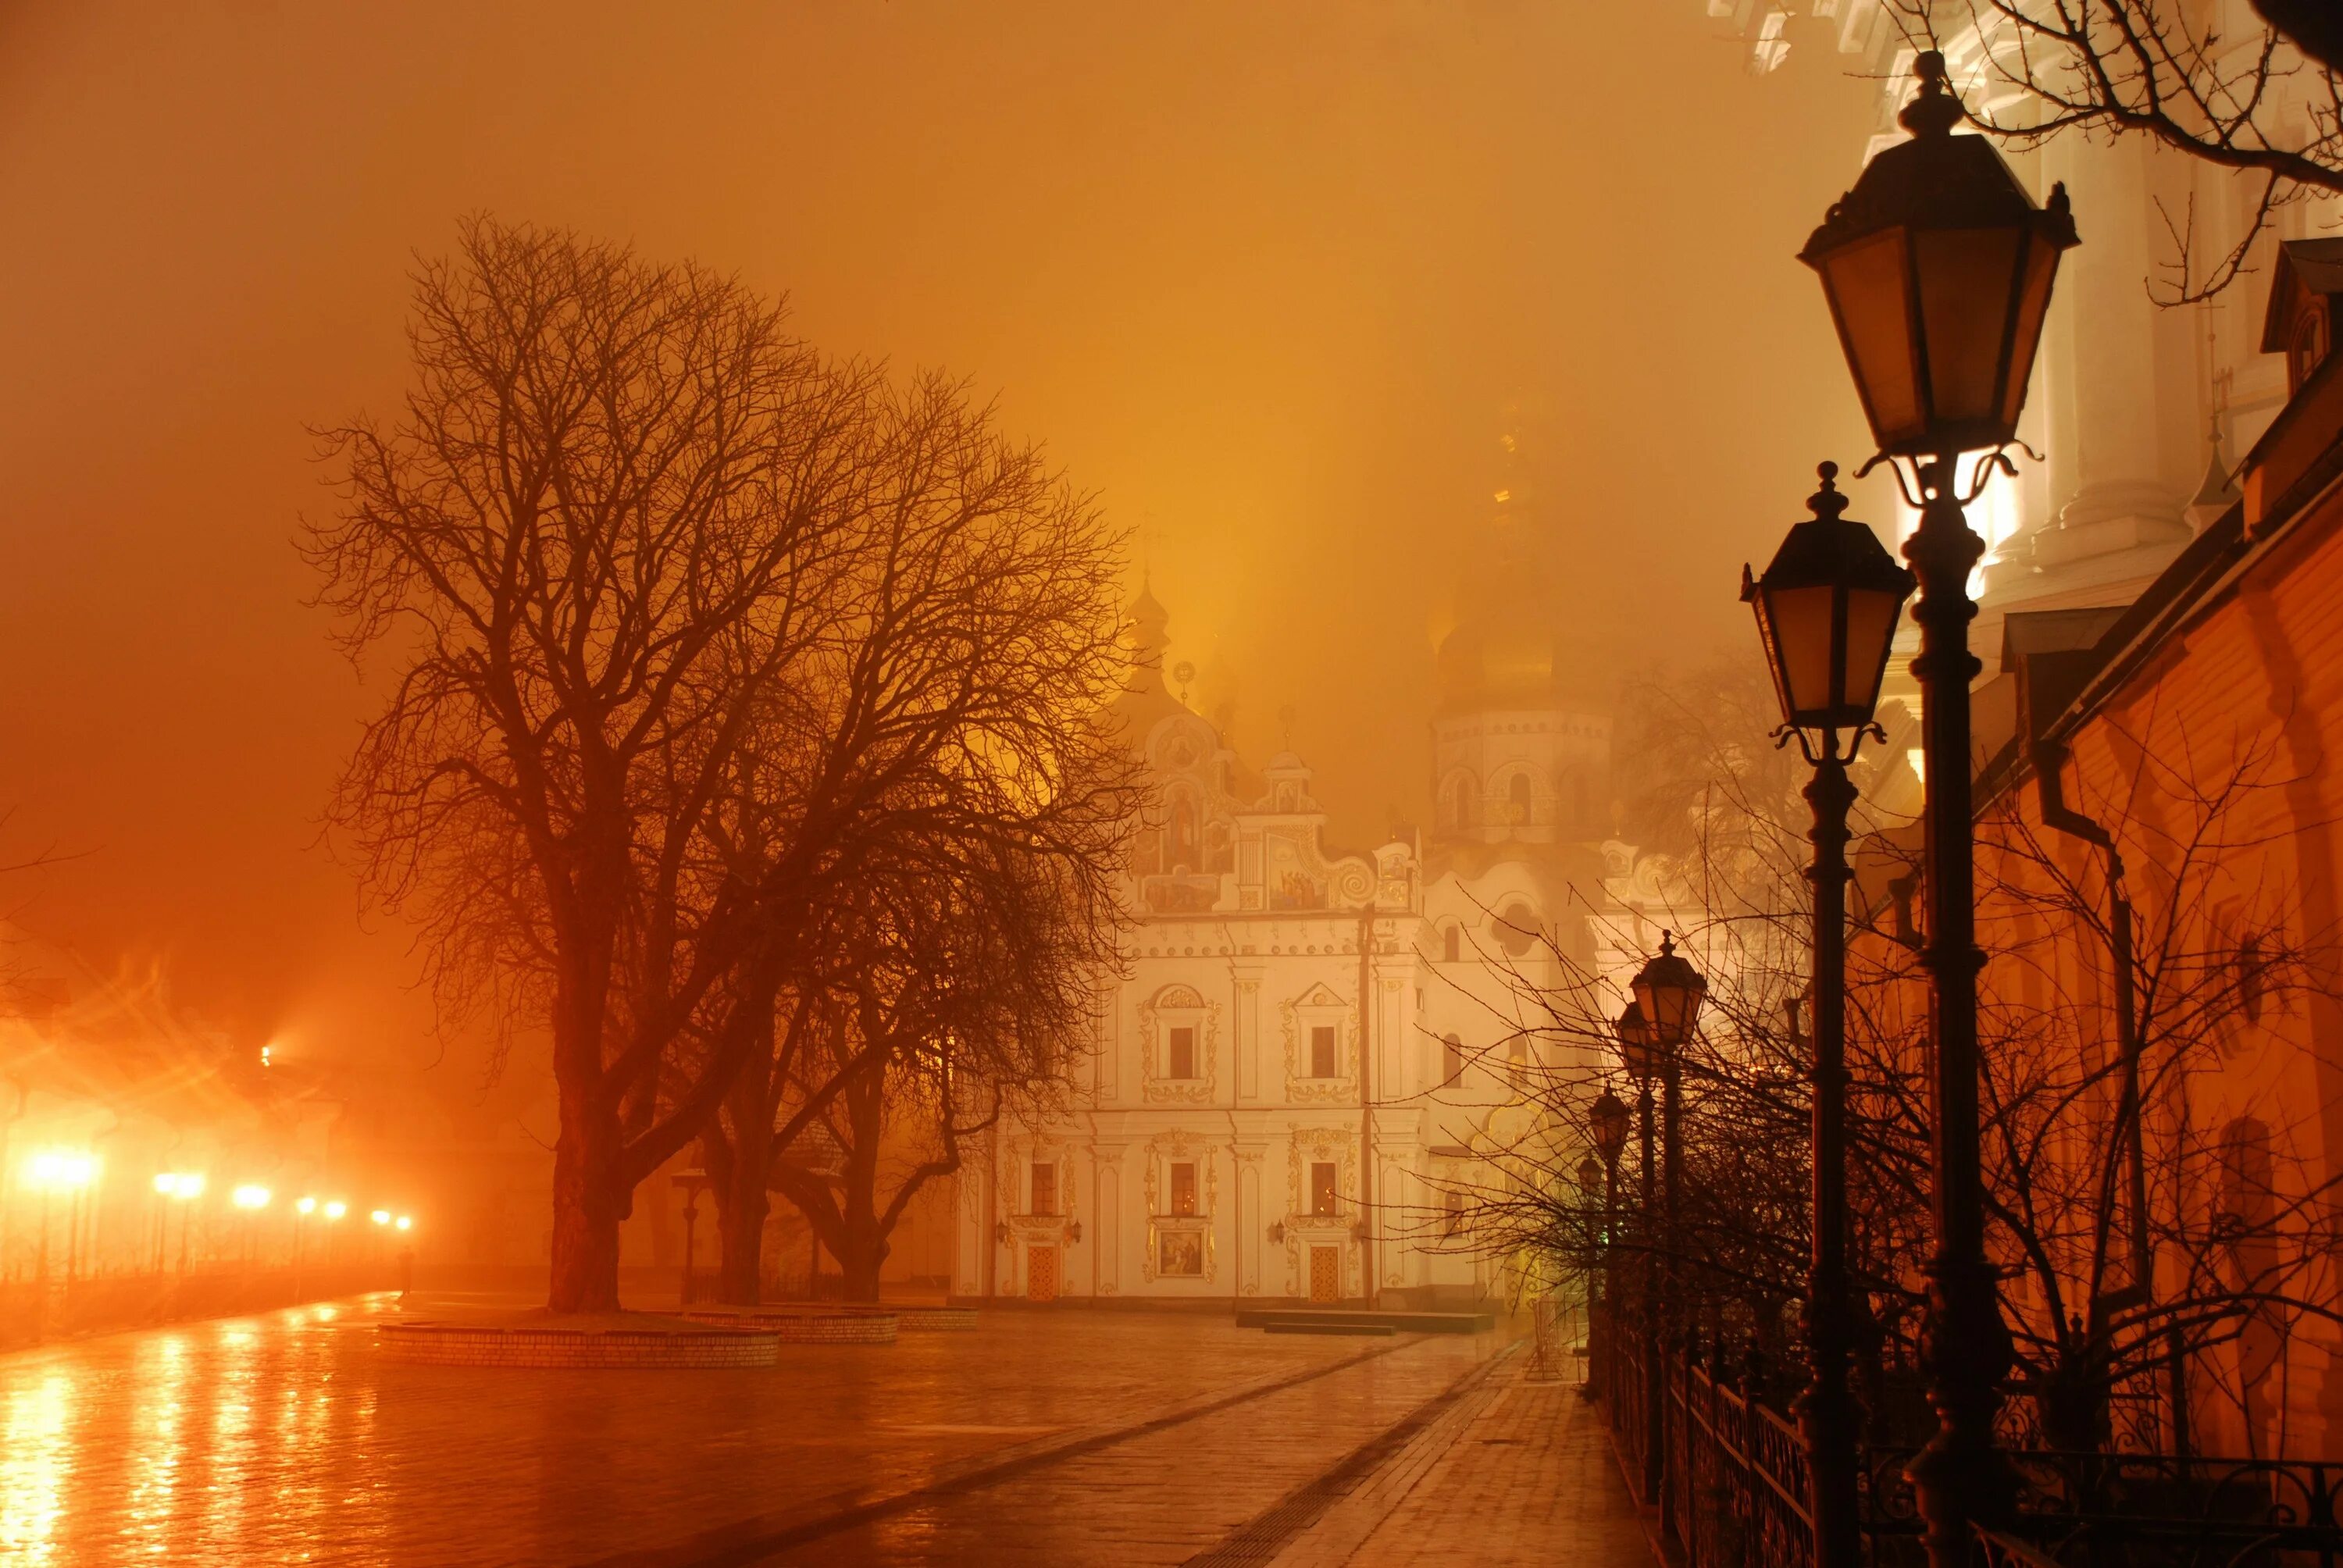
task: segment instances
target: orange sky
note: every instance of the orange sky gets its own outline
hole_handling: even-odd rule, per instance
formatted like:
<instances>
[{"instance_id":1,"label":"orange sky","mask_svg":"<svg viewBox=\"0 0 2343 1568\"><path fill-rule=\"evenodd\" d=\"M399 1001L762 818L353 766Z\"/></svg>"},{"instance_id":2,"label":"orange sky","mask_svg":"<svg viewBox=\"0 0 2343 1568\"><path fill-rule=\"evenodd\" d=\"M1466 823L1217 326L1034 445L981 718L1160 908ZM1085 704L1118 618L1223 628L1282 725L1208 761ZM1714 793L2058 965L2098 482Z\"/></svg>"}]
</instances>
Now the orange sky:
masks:
<instances>
[{"instance_id":1,"label":"orange sky","mask_svg":"<svg viewBox=\"0 0 2343 1568\"><path fill-rule=\"evenodd\" d=\"M1796 517L1816 458L1861 457L1860 421L1813 281L1791 255L1856 168L1875 91L1810 43L1775 77L1753 79L1697 0L1286 0L1141 5L1091 1L639 5L0 3L0 788L12 847L82 852L37 878L22 921L98 964L161 962L186 1007L260 1043L426 1061L434 1054L401 930L361 923L350 879L313 844L327 782L373 699L326 644L289 540L301 510L327 505L303 428L397 397L410 256L447 248L456 215L478 208L694 256L793 297L797 328L827 348L961 373L1136 528L1205 707L1233 700L1237 738L1258 759L1285 708L1347 842L1423 808L1432 648L1457 528L1485 511L1501 407L1529 399L1545 501L1582 546L1570 578L1625 664L1747 642L1736 574Z\"/></svg>"}]
</instances>

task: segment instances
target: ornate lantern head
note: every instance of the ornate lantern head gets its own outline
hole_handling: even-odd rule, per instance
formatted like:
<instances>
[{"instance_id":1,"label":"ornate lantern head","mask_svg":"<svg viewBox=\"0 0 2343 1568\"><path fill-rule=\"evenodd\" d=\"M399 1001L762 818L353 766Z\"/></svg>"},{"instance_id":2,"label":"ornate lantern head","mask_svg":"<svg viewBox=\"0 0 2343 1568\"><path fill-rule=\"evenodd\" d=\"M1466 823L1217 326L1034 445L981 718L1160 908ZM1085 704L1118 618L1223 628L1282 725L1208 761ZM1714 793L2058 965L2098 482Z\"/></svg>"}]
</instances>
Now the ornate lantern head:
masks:
<instances>
[{"instance_id":1,"label":"ornate lantern head","mask_svg":"<svg viewBox=\"0 0 2343 1568\"><path fill-rule=\"evenodd\" d=\"M1691 1040L1706 989L1705 980L1690 963L1674 952L1672 932L1664 931L1662 951L1645 963L1630 982L1652 1043L1662 1052L1672 1053Z\"/></svg>"},{"instance_id":2,"label":"ornate lantern head","mask_svg":"<svg viewBox=\"0 0 2343 1568\"><path fill-rule=\"evenodd\" d=\"M1885 668L1904 604L1915 587L1913 575L1892 558L1867 526L1842 516L1848 501L1835 487L1836 464L1819 465L1820 488L1808 501L1813 517L1793 527L1762 577L1753 577L1745 565L1742 598L1752 605L1785 720L1796 729L1828 732L1861 729L1872 723Z\"/></svg>"},{"instance_id":3,"label":"ornate lantern head","mask_svg":"<svg viewBox=\"0 0 2343 1568\"><path fill-rule=\"evenodd\" d=\"M1798 257L1820 275L1847 361L1880 451L1895 456L1936 457L2004 445L2014 437L2061 252L2078 242L2064 186L2056 186L2046 207L2036 204L1985 136L1952 135L1964 112L1947 84L1942 54L1931 50L1917 56L1918 94L1898 116L1912 138L1879 152L1813 234Z\"/></svg>"}]
</instances>

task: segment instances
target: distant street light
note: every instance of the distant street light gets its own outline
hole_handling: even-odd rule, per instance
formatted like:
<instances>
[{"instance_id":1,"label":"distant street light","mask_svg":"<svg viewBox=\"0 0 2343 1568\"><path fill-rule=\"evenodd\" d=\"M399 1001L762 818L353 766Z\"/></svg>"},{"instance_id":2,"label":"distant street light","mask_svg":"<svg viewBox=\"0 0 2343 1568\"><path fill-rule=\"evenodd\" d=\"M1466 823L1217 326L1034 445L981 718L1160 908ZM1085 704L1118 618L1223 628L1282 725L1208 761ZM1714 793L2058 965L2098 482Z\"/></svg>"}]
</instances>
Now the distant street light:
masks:
<instances>
[{"instance_id":1,"label":"distant street light","mask_svg":"<svg viewBox=\"0 0 2343 1568\"><path fill-rule=\"evenodd\" d=\"M297 1200L295 1207L298 1213L305 1216L316 1211L318 1205L317 1200L311 1196L304 1196Z\"/></svg>"},{"instance_id":2,"label":"distant street light","mask_svg":"<svg viewBox=\"0 0 2343 1568\"><path fill-rule=\"evenodd\" d=\"M51 1195L61 1191L71 1194L72 1231L69 1240L67 1281L74 1277L79 1226L79 1195L95 1180L99 1166L96 1156L85 1151L63 1149L35 1150L25 1161L25 1180L42 1193L41 1221L35 1275L45 1282L47 1277Z\"/></svg>"},{"instance_id":3,"label":"distant street light","mask_svg":"<svg viewBox=\"0 0 2343 1568\"><path fill-rule=\"evenodd\" d=\"M1907 458L1914 473L1894 472L1921 519L1904 551L1919 578L1921 650L1911 667L1923 689L1927 966L1932 986L1935 1087L1932 1178L1935 1239L1924 1331L1931 1403L1939 1414L1939 1431L1907 1469L1927 1528L1926 1548L1934 1568L1956 1568L1970 1558L1972 1524L2001 1521L2015 1506L2016 1477L1994 1445L2001 1384L2015 1359L1984 1241L1976 985L1983 958L1975 943L1970 686L1980 666L1968 651L1969 575L1985 550L1963 513L1992 471L2016 472L2002 448L2014 440L2061 252L2078 242L2064 186L2038 207L1986 137L1951 134L1965 111L1948 87L1943 55L1928 50L1916 59L1918 93L1899 116L1911 139L1881 151L1810 236L1800 258L1818 272L1881 459ZM1982 450L1966 497L1960 492L1959 455Z\"/></svg>"},{"instance_id":4,"label":"distant street light","mask_svg":"<svg viewBox=\"0 0 2343 1568\"><path fill-rule=\"evenodd\" d=\"M1640 1002L1630 1000L1614 1025L1624 1067L1636 1088L1640 1158L1639 1209L1642 1253L1640 1303L1645 1342L1643 1370L1644 1424L1641 1501L1648 1505L1657 1503L1665 1452L1664 1362L1661 1352L1661 1277L1654 1232L1657 1197L1654 1086L1659 1065L1649 1027Z\"/></svg>"},{"instance_id":5,"label":"distant street light","mask_svg":"<svg viewBox=\"0 0 2343 1568\"><path fill-rule=\"evenodd\" d=\"M1848 817L1857 795L1847 770L1864 737L1879 735L1874 717L1881 678L1913 576L1895 562L1868 527L1843 517L1847 499L1835 488L1835 464L1819 465L1820 489L1809 498L1810 518L1795 525L1761 578L1744 568L1742 598L1752 605L1783 714L1782 739L1795 738L1815 774L1805 791L1812 814L1814 910L1813 966L1812 1237L1807 1327L1811 1379L1796 1407L1808 1453L1810 1513L1815 1540L1815 1568L1859 1568L1862 1552L1855 1412L1849 1381L1854 1322L1846 1263L1847 1233L1845 1029Z\"/></svg>"},{"instance_id":6,"label":"distant street light","mask_svg":"<svg viewBox=\"0 0 2343 1568\"><path fill-rule=\"evenodd\" d=\"M201 1173L162 1173L154 1178L154 1190L182 1204L182 1241L178 1266L180 1274L186 1273L188 1259L193 1201L206 1190L206 1179Z\"/></svg>"},{"instance_id":7,"label":"distant street light","mask_svg":"<svg viewBox=\"0 0 2343 1568\"><path fill-rule=\"evenodd\" d=\"M386 1210L376 1210L371 1212L370 1219L373 1223L378 1226L386 1226L389 1224L392 1217L389 1211Z\"/></svg>"},{"instance_id":8,"label":"distant street light","mask_svg":"<svg viewBox=\"0 0 2343 1568\"><path fill-rule=\"evenodd\" d=\"M395 1221L395 1228L402 1232L410 1230L413 1222L410 1216L399 1215Z\"/></svg>"},{"instance_id":9,"label":"distant street light","mask_svg":"<svg viewBox=\"0 0 2343 1568\"><path fill-rule=\"evenodd\" d=\"M256 1245L256 1212L266 1207L272 1200L272 1193L266 1186L247 1183L237 1187L232 1191L231 1202L245 1212L246 1265L248 1269L254 1262Z\"/></svg>"},{"instance_id":10,"label":"distant street light","mask_svg":"<svg viewBox=\"0 0 2343 1568\"><path fill-rule=\"evenodd\" d=\"M679 1299L687 1306L694 1301L696 1290L696 1254L695 1250L697 1207L700 1195L711 1186L711 1179L705 1169L696 1167L676 1171L671 1177L672 1183L682 1191L684 1201L685 1243Z\"/></svg>"},{"instance_id":11,"label":"distant street light","mask_svg":"<svg viewBox=\"0 0 2343 1568\"><path fill-rule=\"evenodd\" d=\"M347 1205L340 1201L327 1201L323 1207L324 1218L329 1221L337 1221L347 1213Z\"/></svg>"},{"instance_id":12,"label":"distant street light","mask_svg":"<svg viewBox=\"0 0 2343 1568\"><path fill-rule=\"evenodd\" d=\"M1635 1000L1630 1010L1639 1021L1639 1053L1643 1058L1644 1105L1649 1106L1649 1081L1655 1070L1662 1088L1660 1142L1662 1161L1659 1224L1661 1239L1658 1270L1662 1281L1651 1348L1651 1365L1661 1369L1677 1339L1679 1229L1678 1219L1681 1181L1682 1049L1693 1040L1707 982L1688 961L1675 953L1672 932L1664 930L1661 952L1646 961L1629 982ZM1677 1490L1679 1478L1646 1461L1660 1491L1654 1493L1664 1519L1672 1515L1664 1493ZM1649 1385L1655 1409L1662 1402L1662 1389ZM1649 1109L1644 1111L1648 1161Z\"/></svg>"}]
</instances>

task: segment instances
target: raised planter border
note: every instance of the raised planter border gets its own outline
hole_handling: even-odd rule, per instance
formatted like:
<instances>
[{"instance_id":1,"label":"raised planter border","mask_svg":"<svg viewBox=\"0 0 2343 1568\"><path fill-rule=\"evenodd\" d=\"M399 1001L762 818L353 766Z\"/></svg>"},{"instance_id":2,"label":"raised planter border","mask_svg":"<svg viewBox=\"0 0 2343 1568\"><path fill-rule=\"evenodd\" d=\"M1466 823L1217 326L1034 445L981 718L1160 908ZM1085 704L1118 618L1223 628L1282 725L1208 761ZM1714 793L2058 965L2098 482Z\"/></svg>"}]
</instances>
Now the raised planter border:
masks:
<instances>
[{"instance_id":1,"label":"raised planter border","mask_svg":"<svg viewBox=\"0 0 2343 1568\"><path fill-rule=\"evenodd\" d=\"M691 1322L740 1327L775 1333L781 1344L883 1344L896 1342L899 1318L892 1312L841 1312L783 1306L731 1310L686 1309L676 1314Z\"/></svg>"},{"instance_id":2,"label":"raised planter border","mask_svg":"<svg viewBox=\"0 0 2343 1568\"><path fill-rule=\"evenodd\" d=\"M377 1343L387 1359L411 1364L581 1370L733 1370L773 1367L779 1360L779 1337L767 1328L700 1328L666 1332L544 1328L418 1322L377 1325Z\"/></svg>"}]
</instances>

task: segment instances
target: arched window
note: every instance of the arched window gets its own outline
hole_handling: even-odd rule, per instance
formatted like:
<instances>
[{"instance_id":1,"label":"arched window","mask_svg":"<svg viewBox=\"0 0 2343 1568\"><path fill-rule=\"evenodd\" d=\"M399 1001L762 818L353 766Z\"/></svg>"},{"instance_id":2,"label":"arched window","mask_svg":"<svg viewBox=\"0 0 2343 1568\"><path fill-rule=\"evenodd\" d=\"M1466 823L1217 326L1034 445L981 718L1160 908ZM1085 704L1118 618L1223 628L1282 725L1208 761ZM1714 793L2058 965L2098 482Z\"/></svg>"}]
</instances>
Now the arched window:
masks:
<instances>
[{"instance_id":1,"label":"arched window","mask_svg":"<svg viewBox=\"0 0 2343 1568\"><path fill-rule=\"evenodd\" d=\"M1459 1037L1452 1032L1443 1038L1443 1083L1453 1083L1460 1077L1464 1066L1464 1052Z\"/></svg>"},{"instance_id":2,"label":"arched window","mask_svg":"<svg viewBox=\"0 0 2343 1568\"><path fill-rule=\"evenodd\" d=\"M1524 902L1515 902L1505 909L1498 917L1497 934L1503 949L1511 957L1519 958L1526 955L1538 941L1540 930L1535 911Z\"/></svg>"},{"instance_id":3,"label":"arched window","mask_svg":"<svg viewBox=\"0 0 2343 1568\"><path fill-rule=\"evenodd\" d=\"M1508 817L1511 823L1517 825L1527 825L1533 820L1533 802L1531 780L1526 773L1515 773L1510 781L1508 787Z\"/></svg>"},{"instance_id":4,"label":"arched window","mask_svg":"<svg viewBox=\"0 0 2343 1568\"><path fill-rule=\"evenodd\" d=\"M2315 307L2306 308L2297 324L2288 355L2288 367L2291 377L2291 390L2298 390L2319 367L2328 352L2328 324L2324 311Z\"/></svg>"},{"instance_id":5,"label":"arched window","mask_svg":"<svg viewBox=\"0 0 2343 1568\"><path fill-rule=\"evenodd\" d=\"M1192 798L1184 791L1175 796L1172 803L1167 855L1171 869L1183 871L1195 869L1201 863L1198 849L1197 814Z\"/></svg>"},{"instance_id":6,"label":"arched window","mask_svg":"<svg viewBox=\"0 0 2343 1568\"><path fill-rule=\"evenodd\" d=\"M1452 923L1443 930L1443 960L1449 962L1458 962L1461 958L1461 928Z\"/></svg>"},{"instance_id":7,"label":"arched window","mask_svg":"<svg viewBox=\"0 0 2343 1568\"><path fill-rule=\"evenodd\" d=\"M1479 825L1478 791L1476 782L1469 773L1461 772L1453 776L1443 794L1443 809L1447 824L1455 829L1470 829Z\"/></svg>"}]
</instances>

